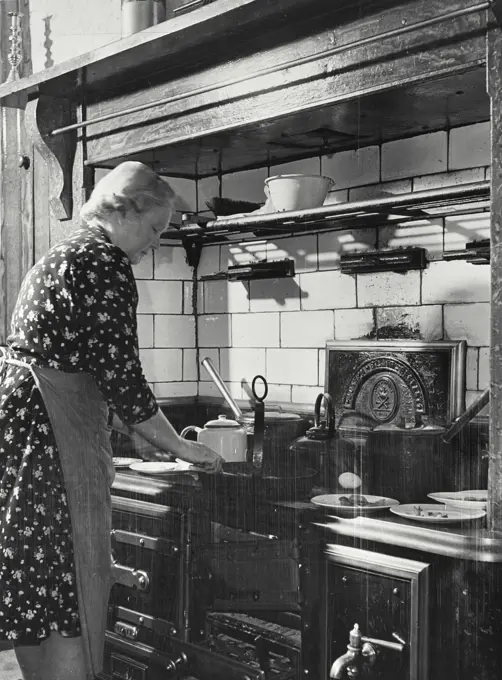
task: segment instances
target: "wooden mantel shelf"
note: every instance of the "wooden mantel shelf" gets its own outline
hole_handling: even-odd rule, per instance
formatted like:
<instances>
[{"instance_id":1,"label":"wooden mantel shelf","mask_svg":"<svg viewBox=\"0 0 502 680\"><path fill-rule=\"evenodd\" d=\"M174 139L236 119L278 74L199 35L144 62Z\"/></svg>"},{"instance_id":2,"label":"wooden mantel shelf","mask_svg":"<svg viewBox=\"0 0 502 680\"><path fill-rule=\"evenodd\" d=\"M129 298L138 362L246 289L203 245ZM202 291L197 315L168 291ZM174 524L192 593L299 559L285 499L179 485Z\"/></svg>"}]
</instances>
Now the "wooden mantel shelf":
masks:
<instances>
[{"instance_id":1,"label":"wooden mantel shelf","mask_svg":"<svg viewBox=\"0 0 502 680\"><path fill-rule=\"evenodd\" d=\"M489 101L485 85L486 35L495 22L484 0L452 0L446 8L442 0L361 0L355 5L348 0L288 0L216 0L210 4L16 82L0 84L0 102L5 106L24 109L27 100L37 101L36 126L49 147L75 145L77 130L85 137L85 166L110 168L129 157L149 164L162 175L195 179L372 145L417 134L489 120Z\"/></svg>"},{"instance_id":2,"label":"wooden mantel shelf","mask_svg":"<svg viewBox=\"0 0 502 680\"><path fill-rule=\"evenodd\" d=\"M228 44L234 40L242 40L242 35L248 32L248 37L258 23L263 27L268 20L274 28L274 17L286 23L289 15L313 6L319 9L324 5L333 5L325 0L275 0L269 3L258 0L216 0L210 4L94 50L78 56L19 80L0 85L0 101L15 99L14 95L34 95L43 94L73 99L84 87L87 93L110 86L117 86L169 66L169 60L175 61L181 53L197 51L207 42ZM337 1L337 11L350 4L349 0ZM209 57L205 50L198 57L202 61ZM216 61L220 56L213 52L211 56Z\"/></svg>"}]
</instances>

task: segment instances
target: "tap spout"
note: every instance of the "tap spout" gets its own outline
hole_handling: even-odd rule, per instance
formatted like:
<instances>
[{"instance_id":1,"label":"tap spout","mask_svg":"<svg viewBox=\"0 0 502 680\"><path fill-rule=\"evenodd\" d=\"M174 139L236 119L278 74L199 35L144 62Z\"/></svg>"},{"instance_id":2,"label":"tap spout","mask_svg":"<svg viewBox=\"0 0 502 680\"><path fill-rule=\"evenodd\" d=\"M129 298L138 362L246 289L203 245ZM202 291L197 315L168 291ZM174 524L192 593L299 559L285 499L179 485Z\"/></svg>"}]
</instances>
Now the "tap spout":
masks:
<instances>
[{"instance_id":1,"label":"tap spout","mask_svg":"<svg viewBox=\"0 0 502 680\"><path fill-rule=\"evenodd\" d=\"M359 629L359 625L355 624L353 629L349 632L349 643L347 646L347 652L335 660L330 671L330 678L337 680L342 679L346 668L359 657L362 647L362 637Z\"/></svg>"},{"instance_id":2,"label":"tap spout","mask_svg":"<svg viewBox=\"0 0 502 680\"><path fill-rule=\"evenodd\" d=\"M348 645L348 651L344 654L336 659L332 665L330 672L329 677L334 680L341 680L343 677L345 669L356 659L359 654L359 650L355 649L351 649Z\"/></svg>"}]
</instances>

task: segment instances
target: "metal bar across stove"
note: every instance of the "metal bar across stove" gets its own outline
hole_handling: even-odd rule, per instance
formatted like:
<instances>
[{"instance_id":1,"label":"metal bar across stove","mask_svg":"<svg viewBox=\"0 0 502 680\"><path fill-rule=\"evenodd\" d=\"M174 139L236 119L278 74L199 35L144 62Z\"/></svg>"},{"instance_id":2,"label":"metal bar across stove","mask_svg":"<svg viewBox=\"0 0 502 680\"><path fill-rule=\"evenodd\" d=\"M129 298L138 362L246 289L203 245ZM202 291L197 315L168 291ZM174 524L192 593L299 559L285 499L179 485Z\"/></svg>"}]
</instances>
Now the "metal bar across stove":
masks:
<instances>
[{"instance_id":1,"label":"metal bar across stove","mask_svg":"<svg viewBox=\"0 0 502 680\"><path fill-rule=\"evenodd\" d=\"M406 209L443 207L456 204L487 200L490 198L490 182L484 182L462 186L436 189L350 203L325 205L311 210L253 215L235 218L231 217L210 221L200 226L196 221L181 227L169 229L163 233L163 237L179 239L184 237L209 235L213 236L242 231L250 232L261 231L279 231L292 232L315 224L318 229L337 229L333 224L325 224L329 220L346 220L365 218L370 222L380 217L396 222L413 221L438 217L438 213L418 217L414 214L406 216ZM348 228L345 223L342 228ZM459 209L458 214L463 214ZM370 223L366 226L374 226Z\"/></svg>"}]
</instances>

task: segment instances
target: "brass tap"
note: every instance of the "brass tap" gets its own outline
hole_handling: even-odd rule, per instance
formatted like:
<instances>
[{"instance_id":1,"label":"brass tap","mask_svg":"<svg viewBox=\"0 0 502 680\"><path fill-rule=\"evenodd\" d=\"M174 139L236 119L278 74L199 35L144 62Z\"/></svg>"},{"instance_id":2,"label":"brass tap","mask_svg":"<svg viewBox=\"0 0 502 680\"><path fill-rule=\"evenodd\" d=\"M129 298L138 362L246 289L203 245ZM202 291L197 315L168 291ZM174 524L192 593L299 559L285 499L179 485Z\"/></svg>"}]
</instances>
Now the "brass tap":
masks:
<instances>
[{"instance_id":1,"label":"brass tap","mask_svg":"<svg viewBox=\"0 0 502 680\"><path fill-rule=\"evenodd\" d=\"M334 680L338 680L342 679L346 668L358 657L361 650L361 635L358 624L355 624L353 629L349 634L349 643L347 646L347 652L336 659L331 668L329 677Z\"/></svg>"},{"instance_id":2,"label":"brass tap","mask_svg":"<svg viewBox=\"0 0 502 680\"><path fill-rule=\"evenodd\" d=\"M349 632L349 643L347 646L347 652L335 660L330 671L329 677L334 680L342 680L345 670L350 677L355 677L358 673L357 664L361 663L370 664L374 664L376 657L376 652L375 647L380 647L403 653L406 647L406 642L396 633L392 633L392 637L398 641L396 642L362 636L358 624L354 624L354 628Z\"/></svg>"}]
</instances>

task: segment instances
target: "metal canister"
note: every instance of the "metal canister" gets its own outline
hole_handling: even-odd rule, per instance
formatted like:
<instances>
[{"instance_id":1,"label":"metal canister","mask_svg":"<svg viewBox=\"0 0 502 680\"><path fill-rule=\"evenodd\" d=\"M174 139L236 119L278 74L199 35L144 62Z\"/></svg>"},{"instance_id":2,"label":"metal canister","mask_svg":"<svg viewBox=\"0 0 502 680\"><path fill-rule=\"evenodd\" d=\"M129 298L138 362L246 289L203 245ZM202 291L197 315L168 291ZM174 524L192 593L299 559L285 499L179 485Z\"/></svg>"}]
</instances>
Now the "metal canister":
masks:
<instances>
[{"instance_id":1,"label":"metal canister","mask_svg":"<svg viewBox=\"0 0 502 680\"><path fill-rule=\"evenodd\" d=\"M122 0L122 37L128 36L145 29L153 25L153 0Z\"/></svg>"},{"instance_id":2,"label":"metal canister","mask_svg":"<svg viewBox=\"0 0 502 680\"><path fill-rule=\"evenodd\" d=\"M167 19L173 17L173 11L172 7L173 3L172 0L153 0L153 26L163 22Z\"/></svg>"}]
</instances>

